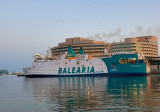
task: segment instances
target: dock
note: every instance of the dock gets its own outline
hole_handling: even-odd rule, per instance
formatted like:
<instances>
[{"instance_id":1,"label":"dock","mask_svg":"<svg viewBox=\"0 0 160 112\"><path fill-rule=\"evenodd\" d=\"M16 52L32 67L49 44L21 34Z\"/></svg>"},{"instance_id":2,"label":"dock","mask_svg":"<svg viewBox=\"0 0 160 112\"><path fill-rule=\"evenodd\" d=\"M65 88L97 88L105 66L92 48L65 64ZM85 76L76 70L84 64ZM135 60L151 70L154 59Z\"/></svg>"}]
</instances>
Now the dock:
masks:
<instances>
[{"instance_id":1,"label":"dock","mask_svg":"<svg viewBox=\"0 0 160 112\"><path fill-rule=\"evenodd\" d=\"M160 70L155 69L151 69L151 74L160 74Z\"/></svg>"},{"instance_id":2,"label":"dock","mask_svg":"<svg viewBox=\"0 0 160 112\"><path fill-rule=\"evenodd\" d=\"M160 57L149 57L148 60L149 64L150 62L151 74L160 74Z\"/></svg>"}]
</instances>

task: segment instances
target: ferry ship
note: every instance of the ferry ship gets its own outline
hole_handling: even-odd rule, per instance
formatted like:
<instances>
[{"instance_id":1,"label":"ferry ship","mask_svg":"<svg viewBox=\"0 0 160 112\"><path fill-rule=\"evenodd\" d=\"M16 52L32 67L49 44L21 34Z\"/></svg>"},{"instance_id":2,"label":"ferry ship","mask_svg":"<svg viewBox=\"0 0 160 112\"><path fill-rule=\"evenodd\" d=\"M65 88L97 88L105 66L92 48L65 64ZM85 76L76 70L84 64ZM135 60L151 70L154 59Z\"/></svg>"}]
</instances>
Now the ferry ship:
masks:
<instances>
[{"instance_id":1,"label":"ferry ship","mask_svg":"<svg viewBox=\"0 0 160 112\"><path fill-rule=\"evenodd\" d=\"M68 52L64 54L63 54L59 57L54 57L49 56L49 54L45 56L44 55L36 54L32 62L32 66L30 67L23 68L23 71L26 77L45 77L64 76L137 76L148 75L150 72L150 65L144 60L142 55L138 54L122 53L117 53L110 55L112 56L107 56L96 58L94 58L90 56L85 54L82 48L79 49L79 53L77 56L73 51L73 50L71 46L68 47ZM50 52L51 51L47 52L50 53Z\"/></svg>"}]
</instances>

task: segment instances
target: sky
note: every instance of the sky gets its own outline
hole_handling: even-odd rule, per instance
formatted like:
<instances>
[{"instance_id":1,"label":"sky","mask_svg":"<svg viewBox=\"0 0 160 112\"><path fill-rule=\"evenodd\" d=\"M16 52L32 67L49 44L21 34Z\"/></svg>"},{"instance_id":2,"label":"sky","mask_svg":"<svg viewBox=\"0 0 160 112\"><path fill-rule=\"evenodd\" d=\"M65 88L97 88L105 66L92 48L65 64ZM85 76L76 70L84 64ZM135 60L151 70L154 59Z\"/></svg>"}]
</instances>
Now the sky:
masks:
<instances>
[{"instance_id":1,"label":"sky","mask_svg":"<svg viewBox=\"0 0 160 112\"><path fill-rule=\"evenodd\" d=\"M116 42L123 41L124 38L137 36L150 35L157 36L160 42L160 0L0 0L0 69L7 69L11 72L22 72L22 68L26 67L31 66L32 62L32 56L37 53L45 54L49 46L52 47L57 46L61 42L65 42L65 38L79 37L83 37L98 40L103 40L107 42ZM111 37L104 37L104 34L117 34Z\"/></svg>"}]
</instances>

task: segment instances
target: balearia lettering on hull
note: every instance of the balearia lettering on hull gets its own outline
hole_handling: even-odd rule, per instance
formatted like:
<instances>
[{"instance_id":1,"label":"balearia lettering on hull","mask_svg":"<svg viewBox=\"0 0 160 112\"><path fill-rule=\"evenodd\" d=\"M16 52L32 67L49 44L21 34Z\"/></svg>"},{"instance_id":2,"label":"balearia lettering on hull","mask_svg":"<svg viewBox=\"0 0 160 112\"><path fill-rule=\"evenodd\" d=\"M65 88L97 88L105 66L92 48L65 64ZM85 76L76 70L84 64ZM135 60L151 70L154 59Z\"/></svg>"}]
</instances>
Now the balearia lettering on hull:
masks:
<instances>
[{"instance_id":1,"label":"balearia lettering on hull","mask_svg":"<svg viewBox=\"0 0 160 112\"><path fill-rule=\"evenodd\" d=\"M63 68L60 67L58 71L58 74L74 74L87 73L95 73L95 72L93 65L90 69L90 67L75 67L69 68L71 67L65 68L67 67Z\"/></svg>"}]
</instances>

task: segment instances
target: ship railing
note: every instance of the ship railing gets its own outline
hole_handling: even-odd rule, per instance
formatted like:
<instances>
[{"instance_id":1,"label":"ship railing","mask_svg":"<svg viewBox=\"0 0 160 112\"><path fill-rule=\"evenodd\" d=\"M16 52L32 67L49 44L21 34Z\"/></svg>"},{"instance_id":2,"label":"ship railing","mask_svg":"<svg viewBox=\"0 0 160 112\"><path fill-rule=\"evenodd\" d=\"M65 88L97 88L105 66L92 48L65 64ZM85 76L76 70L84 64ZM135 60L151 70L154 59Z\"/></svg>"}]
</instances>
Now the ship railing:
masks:
<instances>
[{"instance_id":1,"label":"ship railing","mask_svg":"<svg viewBox=\"0 0 160 112\"><path fill-rule=\"evenodd\" d=\"M126 54L136 54L138 53L130 52L112 52L111 55L115 55Z\"/></svg>"}]
</instances>

